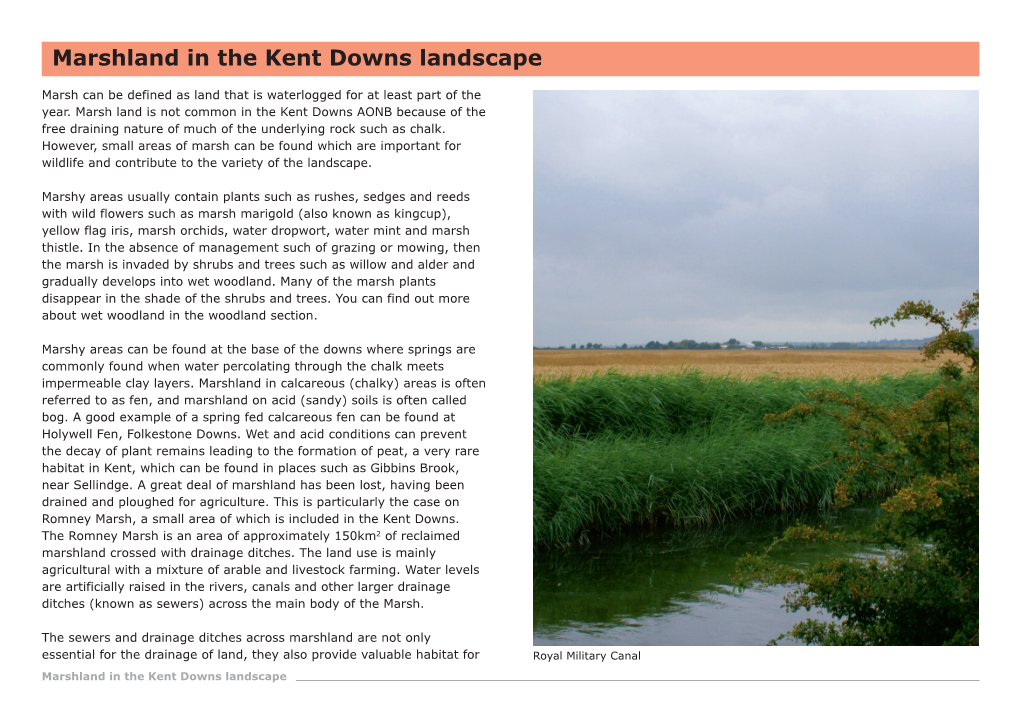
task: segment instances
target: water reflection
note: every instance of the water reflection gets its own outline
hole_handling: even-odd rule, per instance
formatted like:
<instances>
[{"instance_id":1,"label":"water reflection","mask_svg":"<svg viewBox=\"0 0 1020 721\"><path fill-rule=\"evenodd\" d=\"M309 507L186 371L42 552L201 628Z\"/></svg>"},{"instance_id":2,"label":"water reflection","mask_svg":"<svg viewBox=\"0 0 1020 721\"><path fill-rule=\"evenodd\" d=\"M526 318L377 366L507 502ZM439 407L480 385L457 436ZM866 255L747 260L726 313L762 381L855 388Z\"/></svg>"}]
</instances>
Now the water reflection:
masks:
<instances>
[{"instance_id":1,"label":"water reflection","mask_svg":"<svg viewBox=\"0 0 1020 721\"><path fill-rule=\"evenodd\" d=\"M737 592L732 588L732 576L737 559L748 553L760 551L795 520L850 532L864 529L873 524L881 510L874 504L832 513L803 513L742 519L706 528L639 532L594 542L583 548L534 553L533 582L534 645L762 645L791 628L796 621L810 616L824 618L822 611L790 613L781 607L787 589L775 588ZM781 558L795 565L809 566L842 549L831 544L785 549Z\"/></svg>"}]
</instances>

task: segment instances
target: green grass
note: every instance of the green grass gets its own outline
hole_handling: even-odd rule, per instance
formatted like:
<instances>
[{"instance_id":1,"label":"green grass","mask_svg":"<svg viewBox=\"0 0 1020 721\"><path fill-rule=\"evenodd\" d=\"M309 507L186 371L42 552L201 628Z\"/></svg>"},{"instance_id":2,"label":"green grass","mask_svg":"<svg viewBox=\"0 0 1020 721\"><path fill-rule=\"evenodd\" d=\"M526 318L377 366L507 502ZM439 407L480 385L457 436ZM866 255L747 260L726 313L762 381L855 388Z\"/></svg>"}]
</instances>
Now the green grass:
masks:
<instances>
[{"instance_id":1,"label":"green grass","mask_svg":"<svg viewBox=\"0 0 1020 721\"><path fill-rule=\"evenodd\" d=\"M786 424L766 424L764 415L781 412L807 400L810 388L838 388L884 404L906 403L920 398L937 383L931 375L913 375L870 382L840 382L824 379L767 379L748 381L690 374L633 376L607 374L572 380L556 380L534 383L533 536L537 546L564 545L640 523L705 524L739 514L828 505L842 468L827 461L841 437L838 425L826 417Z\"/></svg>"}]
</instances>

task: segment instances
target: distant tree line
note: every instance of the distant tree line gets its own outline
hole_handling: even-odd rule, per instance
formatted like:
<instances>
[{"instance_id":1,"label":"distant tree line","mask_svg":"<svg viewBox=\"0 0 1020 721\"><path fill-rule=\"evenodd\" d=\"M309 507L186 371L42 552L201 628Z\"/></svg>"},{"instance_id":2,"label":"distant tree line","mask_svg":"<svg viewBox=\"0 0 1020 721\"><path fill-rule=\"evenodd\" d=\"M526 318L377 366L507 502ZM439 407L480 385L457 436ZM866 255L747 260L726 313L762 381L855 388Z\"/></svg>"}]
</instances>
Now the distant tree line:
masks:
<instances>
[{"instance_id":1,"label":"distant tree line","mask_svg":"<svg viewBox=\"0 0 1020 721\"><path fill-rule=\"evenodd\" d=\"M724 343L712 342L699 342L689 339L665 342L651 341L643 345L630 346L625 343L618 346L610 346L609 349L624 350L640 350L644 349L659 350L711 350L726 349L733 350L745 348L749 345L757 349L778 348L787 348L793 350L854 350L877 349L920 349L935 337L921 339L887 340L859 342L805 343L766 343L756 339L747 345L732 337ZM570 344L569 349L595 350L607 348L602 343L590 343L583 344ZM974 338L974 346L979 347L979 331L975 329L966 332ZM558 346L557 350L567 350L568 346ZM541 348L536 346L535 349L554 349L549 347Z\"/></svg>"}]
</instances>

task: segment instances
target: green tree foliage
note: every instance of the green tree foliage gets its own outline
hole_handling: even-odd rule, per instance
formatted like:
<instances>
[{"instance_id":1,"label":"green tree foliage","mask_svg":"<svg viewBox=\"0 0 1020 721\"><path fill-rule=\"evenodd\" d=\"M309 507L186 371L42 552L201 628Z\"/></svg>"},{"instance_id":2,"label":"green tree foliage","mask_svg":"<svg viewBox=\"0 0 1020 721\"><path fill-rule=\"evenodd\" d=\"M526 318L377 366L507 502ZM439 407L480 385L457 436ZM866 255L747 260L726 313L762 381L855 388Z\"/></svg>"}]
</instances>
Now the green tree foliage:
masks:
<instances>
[{"instance_id":1,"label":"green tree foliage","mask_svg":"<svg viewBox=\"0 0 1020 721\"><path fill-rule=\"evenodd\" d=\"M661 350L665 349L670 350L717 350L722 348L721 343L707 342L700 342L690 339L684 339L680 341L673 341L671 340L664 344L657 341L651 341L645 345L645 349Z\"/></svg>"},{"instance_id":2,"label":"green tree foliage","mask_svg":"<svg viewBox=\"0 0 1020 721\"><path fill-rule=\"evenodd\" d=\"M784 424L823 414L839 420L845 439L830 461L846 468L835 490L837 505L845 505L858 497L879 493L889 496L882 507L887 512L869 539L852 539L886 544L891 551L881 558L846 554L808 570L795 569L776 561L783 549L796 544L842 538L826 530L794 525L763 554L744 558L738 568L737 581L744 586L756 584L798 584L785 600L788 610L825 608L836 621L807 620L795 625L789 636L814 645L974 645L978 644L979 568L978 350L966 328L978 320L978 292L951 319L927 302L905 302L894 315L874 320L875 326L917 317L941 328L939 335L922 349L924 357L944 360L939 369L942 382L919 401L903 406L884 406L830 389L816 391L811 400L771 419Z\"/></svg>"}]
</instances>

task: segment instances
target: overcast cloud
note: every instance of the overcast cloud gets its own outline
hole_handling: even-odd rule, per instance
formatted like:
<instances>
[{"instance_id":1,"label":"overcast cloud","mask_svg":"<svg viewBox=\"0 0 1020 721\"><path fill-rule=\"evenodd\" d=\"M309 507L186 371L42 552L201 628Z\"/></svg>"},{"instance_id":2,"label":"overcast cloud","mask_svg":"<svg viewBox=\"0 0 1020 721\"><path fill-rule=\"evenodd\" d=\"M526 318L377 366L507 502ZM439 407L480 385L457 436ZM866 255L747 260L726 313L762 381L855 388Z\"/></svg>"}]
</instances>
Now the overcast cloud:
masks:
<instances>
[{"instance_id":1,"label":"overcast cloud","mask_svg":"<svg viewBox=\"0 0 1020 721\"><path fill-rule=\"evenodd\" d=\"M610 345L676 340L857 341L934 335L921 324L874 330L867 321L892 312L902 301L925 299L953 311L978 288L978 97L976 91L738 92L534 92L534 344L542 347L592 342Z\"/></svg>"}]
</instances>

